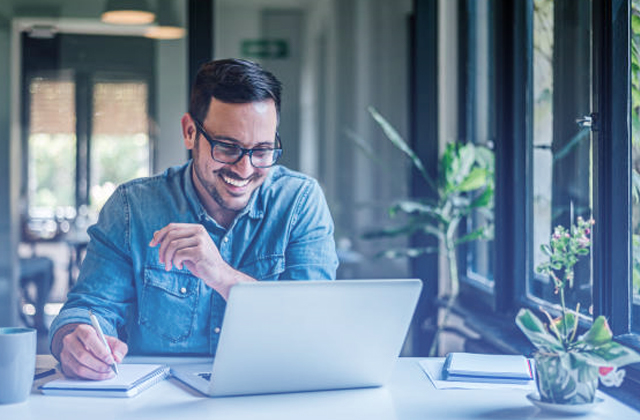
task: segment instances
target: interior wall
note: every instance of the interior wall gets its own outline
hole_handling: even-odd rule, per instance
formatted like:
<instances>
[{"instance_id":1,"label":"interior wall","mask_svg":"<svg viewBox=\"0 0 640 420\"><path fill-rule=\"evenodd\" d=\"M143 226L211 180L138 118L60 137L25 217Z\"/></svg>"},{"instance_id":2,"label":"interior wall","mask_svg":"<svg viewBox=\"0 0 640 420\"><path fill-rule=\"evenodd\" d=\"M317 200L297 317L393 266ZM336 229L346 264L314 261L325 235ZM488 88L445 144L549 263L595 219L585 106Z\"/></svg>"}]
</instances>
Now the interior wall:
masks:
<instances>
[{"instance_id":1,"label":"interior wall","mask_svg":"<svg viewBox=\"0 0 640 420\"><path fill-rule=\"evenodd\" d=\"M156 51L156 109L157 121L154 121L155 133L157 141L154 156L152 173L158 173L163 171L168 167L185 163L189 157L184 145L181 130L181 118L188 109L189 96L188 77L188 52L183 39L158 43Z\"/></svg>"},{"instance_id":2,"label":"interior wall","mask_svg":"<svg viewBox=\"0 0 640 420\"><path fill-rule=\"evenodd\" d=\"M11 60L0 60L0 327L17 325L18 319L17 301L18 263L17 253L14 247L17 242L17 224L18 192L19 184L14 181L18 178L19 145L11 142L10 114L11 92ZM11 27L10 20L0 14L0 57L11 57Z\"/></svg>"},{"instance_id":3,"label":"interior wall","mask_svg":"<svg viewBox=\"0 0 640 420\"><path fill-rule=\"evenodd\" d=\"M352 250L362 256L362 262L345 274L360 277L387 277L408 276L408 260L388 260L374 257L381 251L393 247L406 245L406 239L366 241L361 239L363 233L391 224L387 210L393 202L408 195L410 167L406 157L396 149L384 135L367 111L367 107L374 106L407 140L409 111L408 84L408 20L412 7L410 1L353 0L334 2L337 26L335 44L328 54L337 57L335 78L337 90L329 105L335 113L335 127L331 141L335 142L334 170L328 174L336 178L332 183L335 187L337 239L343 251ZM369 143L379 161L374 161L356 147L348 132L352 132Z\"/></svg>"}]
</instances>

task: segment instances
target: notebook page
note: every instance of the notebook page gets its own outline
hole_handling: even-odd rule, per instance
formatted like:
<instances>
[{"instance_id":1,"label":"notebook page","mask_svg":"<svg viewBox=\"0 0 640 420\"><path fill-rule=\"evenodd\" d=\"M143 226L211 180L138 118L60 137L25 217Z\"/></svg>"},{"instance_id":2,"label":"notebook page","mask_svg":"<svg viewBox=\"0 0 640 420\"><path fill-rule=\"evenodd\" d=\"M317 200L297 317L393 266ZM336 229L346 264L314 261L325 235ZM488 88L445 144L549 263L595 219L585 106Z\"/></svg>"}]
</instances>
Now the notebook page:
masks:
<instances>
[{"instance_id":1,"label":"notebook page","mask_svg":"<svg viewBox=\"0 0 640 420\"><path fill-rule=\"evenodd\" d=\"M64 389L103 390L107 389L112 390L127 390L145 382L145 381L163 373L168 368L164 365L156 364L118 364L119 374L113 378L99 381L78 379L60 378L49 382L40 387L43 389Z\"/></svg>"}]
</instances>

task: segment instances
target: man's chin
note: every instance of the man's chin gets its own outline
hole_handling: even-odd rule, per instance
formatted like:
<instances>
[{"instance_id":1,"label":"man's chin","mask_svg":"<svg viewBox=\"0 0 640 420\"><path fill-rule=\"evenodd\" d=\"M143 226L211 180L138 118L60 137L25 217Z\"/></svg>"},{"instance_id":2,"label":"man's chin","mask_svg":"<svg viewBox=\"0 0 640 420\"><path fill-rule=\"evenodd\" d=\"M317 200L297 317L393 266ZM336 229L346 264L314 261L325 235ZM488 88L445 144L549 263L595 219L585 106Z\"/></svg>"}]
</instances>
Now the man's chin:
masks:
<instances>
[{"instance_id":1,"label":"man's chin","mask_svg":"<svg viewBox=\"0 0 640 420\"><path fill-rule=\"evenodd\" d=\"M244 209L247 205L249 200L245 198L235 197L228 198L216 200L221 207L225 209L230 211L234 211L238 212Z\"/></svg>"}]
</instances>

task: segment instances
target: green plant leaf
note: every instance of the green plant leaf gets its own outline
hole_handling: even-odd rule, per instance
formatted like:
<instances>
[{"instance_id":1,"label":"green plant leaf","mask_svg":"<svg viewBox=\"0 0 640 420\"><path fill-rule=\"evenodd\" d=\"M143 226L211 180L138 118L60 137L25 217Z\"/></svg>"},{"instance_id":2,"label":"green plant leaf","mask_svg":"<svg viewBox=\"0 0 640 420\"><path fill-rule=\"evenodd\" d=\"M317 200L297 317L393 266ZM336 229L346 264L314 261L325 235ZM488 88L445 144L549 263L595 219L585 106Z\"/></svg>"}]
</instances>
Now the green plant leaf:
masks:
<instances>
[{"instance_id":1,"label":"green plant leaf","mask_svg":"<svg viewBox=\"0 0 640 420\"><path fill-rule=\"evenodd\" d=\"M480 195L479 195L471 202L470 207L473 208L477 208L488 207L493 205L494 190L492 186L488 186L488 187L484 189Z\"/></svg>"},{"instance_id":2,"label":"green plant leaf","mask_svg":"<svg viewBox=\"0 0 640 420\"><path fill-rule=\"evenodd\" d=\"M396 209L393 211L401 211L407 214L429 215L434 217L441 218L441 210L436 206L431 205L423 203L417 201L407 200L400 200L394 204L393 208Z\"/></svg>"},{"instance_id":3,"label":"green plant leaf","mask_svg":"<svg viewBox=\"0 0 640 420\"><path fill-rule=\"evenodd\" d=\"M361 137L351 130L345 130L345 133L354 143L365 155L369 159L385 170L387 170L388 165L385 165L384 159L379 158L381 157L372 150L371 144L366 141Z\"/></svg>"},{"instance_id":4,"label":"green plant leaf","mask_svg":"<svg viewBox=\"0 0 640 420\"><path fill-rule=\"evenodd\" d=\"M542 244L540 247L541 251L547 255L548 256L552 256L553 254L553 252L551 248L548 244Z\"/></svg>"},{"instance_id":5,"label":"green plant leaf","mask_svg":"<svg viewBox=\"0 0 640 420\"><path fill-rule=\"evenodd\" d=\"M460 245L460 244L480 239L487 239L486 231L488 226L481 226L471 232L457 239L455 242L456 245Z\"/></svg>"},{"instance_id":6,"label":"green plant leaf","mask_svg":"<svg viewBox=\"0 0 640 420\"><path fill-rule=\"evenodd\" d=\"M400 135L395 129L382 115L378 113L376 109L372 107L368 107L368 110L374 119L382 129L386 136L396 147L410 158L413 164L427 183L436 191L437 187L431 178L427 173L425 168L421 160L405 142Z\"/></svg>"},{"instance_id":7,"label":"green plant leaf","mask_svg":"<svg viewBox=\"0 0 640 420\"><path fill-rule=\"evenodd\" d=\"M554 324L561 335L566 339L572 335L573 331L577 328L578 324L578 318L574 312L570 311L565 314L565 316L554 320Z\"/></svg>"},{"instance_id":8,"label":"green plant leaf","mask_svg":"<svg viewBox=\"0 0 640 420\"><path fill-rule=\"evenodd\" d=\"M616 342L612 341L590 351L595 355L602 358L608 365L612 365L616 367L621 367L632 363L636 363L640 362L640 354L631 349Z\"/></svg>"},{"instance_id":9,"label":"green plant leaf","mask_svg":"<svg viewBox=\"0 0 640 420\"><path fill-rule=\"evenodd\" d=\"M518 313L516 317L516 324L532 343L532 344L538 348L546 349L554 351L563 351L564 348L559 340L549 332L537 316L536 316L528 309L522 308Z\"/></svg>"},{"instance_id":10,"label":"green plant leaf","mask_svg":"<svg viewBox=\"0 0 640 420\"><path fill-rule=\"evenodd\" d=\"M632 30L633 33L636 34L640 33L640 17L637 15L633 14L631 18Z\"/></svg>"},{"instance_id":11,"label":"green plant leaf","mask_svg":"<svg viewBox=\"0 0 640 420\"><path fill-rule=\"evenodd\" d=\"M478 167L474 167L471 171L463 180L457 187L456 190L463 192L467 192L475 190L487 186L488 171L484 168Z\"/></svg>"},{"instance_id":12,"label":"green plant leaf","mask_svg":"<svg viewBox=\"0 0 640 420\"><path fill-rule=\"evenodd\" d=\"M611 330L605 317L603 316L598 316L594 321L591 327L580 339L582 341L593 347L597 347L607 343L611 341L613 336Z\"/></svg>"}]
</instances>

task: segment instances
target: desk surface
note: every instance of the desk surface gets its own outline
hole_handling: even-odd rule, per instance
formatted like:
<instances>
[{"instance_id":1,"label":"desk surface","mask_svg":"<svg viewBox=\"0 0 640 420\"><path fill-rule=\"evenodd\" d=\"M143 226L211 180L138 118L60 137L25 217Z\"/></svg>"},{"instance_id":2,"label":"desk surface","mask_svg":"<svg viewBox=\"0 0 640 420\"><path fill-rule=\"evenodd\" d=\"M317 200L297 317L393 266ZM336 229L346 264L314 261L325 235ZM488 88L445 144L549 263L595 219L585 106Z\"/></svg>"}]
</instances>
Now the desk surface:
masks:
<instances>
[{"instance_id":1,"label":"desk surface","mask_svg":"<svg viewBox=\"0 0 640 420\"><path fill-rule=\"evenodd\" d=\"M382 388L241 397L217 398L205 397L172 378L158 384L135 397L124 399L44 396L35 388L52 377L36 381L32 394L26 402L12 405L0 405L0 419L40 420L73 419L85 420L170 419L249 419L253 420L272 419L285 420L290 419L365 420L492 419L552 419L557 418L533 406L526 398L527 391L513 389L496 391L486 390L435 389L419 365L417 358L400 358L388 385ZM604 401L592 412L579 419L640 419L640 413L599 392ZM39 356L38 364L43 365L52 360ZM172 364L176 359L159 359ZM158 359L144 359L150 362Z\"/></svg>"}]
</instances>

